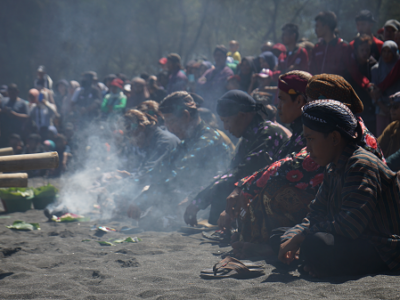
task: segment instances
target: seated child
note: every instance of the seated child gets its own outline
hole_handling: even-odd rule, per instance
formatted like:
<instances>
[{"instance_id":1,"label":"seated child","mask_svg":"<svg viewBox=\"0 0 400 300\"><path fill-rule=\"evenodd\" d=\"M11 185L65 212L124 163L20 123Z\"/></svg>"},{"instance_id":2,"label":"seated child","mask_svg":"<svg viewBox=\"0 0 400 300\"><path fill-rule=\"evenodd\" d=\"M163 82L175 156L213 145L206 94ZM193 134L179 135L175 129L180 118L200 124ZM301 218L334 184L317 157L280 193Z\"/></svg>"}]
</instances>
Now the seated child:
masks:
<instances>
[{"instance_id":1,"label":"seated child","mask_svg":"<svg viewBox=\"0 0 400 300\"><path fill-rule=\"evenodd\" d=\"M398 212L400 208L399 190L399 178L375 155L356 145L361 136L361 126L348 107L335 100L317 100L304 105L302 115L304 135L307 142L307 150L314 161L325 168L323 183L309 207L310 211L301 223L285 232L281 239L279 259L287 265L299 258L304 264L304 270L312 276L363 274L375 273L400 269L400 224L398 220Z\"/></svg>"}]
</instances>

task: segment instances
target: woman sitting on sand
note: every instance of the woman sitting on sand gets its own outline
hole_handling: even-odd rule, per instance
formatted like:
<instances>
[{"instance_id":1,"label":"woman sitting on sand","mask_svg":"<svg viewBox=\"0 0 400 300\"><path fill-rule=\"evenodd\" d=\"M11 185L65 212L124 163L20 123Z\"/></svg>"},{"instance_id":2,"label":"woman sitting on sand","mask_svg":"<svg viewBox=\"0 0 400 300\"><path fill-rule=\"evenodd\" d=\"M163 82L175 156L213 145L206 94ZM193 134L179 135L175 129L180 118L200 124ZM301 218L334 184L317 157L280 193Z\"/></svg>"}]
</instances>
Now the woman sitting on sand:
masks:
<instances>
[{"instance_id":1,"label":"woman sitting on sand","mask_svg":"<svg viewBox=\"0 0 400 300\"><path fill-rule=\"evenodd\" d=\"M242 224L240 228L240 241L231 240L235 255L239 258L243 258L256 255L268 255L279 250L279 235L275 234L274 229L281 227L290 227L301 221L308 211L308 205L314 198L323 179L324 168L319 166L310 156L305 148L299 152L291 154L258 172L240 181L238 185L243 192L236 198L229 196L226 207L234 207L234 211L238 212L239 198L245 199L241 216ZM322 74L314 76L309 80L306 90L308 100L315 99L338 98L349 107L352 112L359 113L363 111L363 104L351 86L342 76ZM368 130L359 116L358 120L362 127L362 137L357 144L382 160L383 156L374 136Z\"/></svg>"},{"instance_id":2,"label":"woman sitting on sand","mask_svg":"<svg viewBox=\"0 0 400 300\"><path fill-rule=\"evenodd\" d=\"M400 197L399 176L388 168L384 162L371 153L356 145L362 135L360 124L350 110L340 102L332 100L316 100L304 106L302 116L304 132L307 142L307 150L314 161L325 168L323 182L315 198L310 205L310 211L305 219L283 235L278 258L283 262L289 264L298 259L304 262L304 270L313 276L359 274L375 273L400 269L400 224L398 216L400 209Z\"/></svg>"}]
</instances>

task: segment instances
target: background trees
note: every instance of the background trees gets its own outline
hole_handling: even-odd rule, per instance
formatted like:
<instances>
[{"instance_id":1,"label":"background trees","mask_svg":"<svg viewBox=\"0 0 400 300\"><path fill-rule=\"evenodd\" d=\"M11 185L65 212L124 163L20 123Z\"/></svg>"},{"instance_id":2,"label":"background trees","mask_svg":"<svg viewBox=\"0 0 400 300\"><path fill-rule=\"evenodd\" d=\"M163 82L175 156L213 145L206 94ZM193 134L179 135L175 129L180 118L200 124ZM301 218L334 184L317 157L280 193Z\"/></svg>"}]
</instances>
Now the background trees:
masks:
<instances>
[{"instance_id":1,"label":"background trees","mask_svg":"<svg viewBox=\"0 0 400 300\"><path fill-rule=\"evenodd\" d=\"M315 42L314 25L314 17L320 10L332 10L338 15L340 36L349 42L356 33L354 18L357 12L362 9L370 9L378 20L376 30L389 18L400 18L400 2L389 0L220 0L25 0L1 0L0 5L0 84L15 82L21 87L22 95L31 87L37 66L41 64L46 66L49 74L56 80L78 78L84 70L96 70L101 78L109 73L122 72L130 77L141 72L157 72L157 59L171 52L179 52L185 62L191 59L206 57L210 58L215 44L227 44L232 39L237 39L241 45L240 52L247 55L259 53L260 45L267 40L280 42L280 27L287 22L294 22L299 24L303 36Z\"/></svg>"}]
</instances>

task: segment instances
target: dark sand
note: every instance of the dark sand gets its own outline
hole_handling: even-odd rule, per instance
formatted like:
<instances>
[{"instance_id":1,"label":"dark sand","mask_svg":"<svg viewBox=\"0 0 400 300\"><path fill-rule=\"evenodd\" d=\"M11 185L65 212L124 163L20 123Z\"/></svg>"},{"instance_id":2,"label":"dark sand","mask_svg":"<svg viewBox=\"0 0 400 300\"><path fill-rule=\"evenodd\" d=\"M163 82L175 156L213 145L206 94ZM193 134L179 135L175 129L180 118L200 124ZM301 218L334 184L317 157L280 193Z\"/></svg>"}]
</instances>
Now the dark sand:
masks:
<instances>
[{"instance_id":1,"label":"dark sand","mask_svg":"<svg viewBox=\"0 0 400 300\"><path fill-rule=\"evenodd\" d=\"M109 246L101 246L95 241L128 236L118 233L107 233L102 237L95 236L96 232L90 229L95 224L119 228L125 225L130 226L129 221L105 224L94 221L77 223L61 223L47 222L41 210L32 210L25 213L2 214L0 220L0 299L270 299L400 299L400 281L396 275L385 275L317 280L304 276L278 263L275 259L258 260L265 264L265 275L257 278L242 280L234 279L206 280L199 278L200 270L210 267L221 259L212 253L230 250L229 246L222 247L210 243L198 234L188 236L179 232L148 232L128 235L140 237L142 241L136 244L126 243ZM16 220L23 220L27 222L40 222L41 231L14 231L4 227ZM89 242L81 241L90 238Z\"/></svg>"}]
</instances>

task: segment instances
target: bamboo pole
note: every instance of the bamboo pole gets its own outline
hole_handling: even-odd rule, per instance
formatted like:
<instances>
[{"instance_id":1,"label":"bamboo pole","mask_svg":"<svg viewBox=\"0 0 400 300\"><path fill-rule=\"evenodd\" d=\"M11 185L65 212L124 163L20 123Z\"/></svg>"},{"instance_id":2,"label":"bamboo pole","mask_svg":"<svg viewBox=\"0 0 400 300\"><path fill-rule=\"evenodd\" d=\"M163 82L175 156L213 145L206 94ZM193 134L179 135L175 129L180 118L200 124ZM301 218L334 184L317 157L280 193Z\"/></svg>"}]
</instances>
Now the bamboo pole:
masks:
<instances>
[{"instance_id":1,"label":"bamboo pole","mask_svg":"<svg viewBox=\"0 0 400 300\"><path fill-rule=\"evenodd\" d=\"M10 174L0 174L0 187L27 187L28 185L28 174L26 173L12 173Z\"/></svg>"},{"instance_id":2,"label":"bamboo pole","mask_svg":"<svg viewBox=\"0 0 400 300\"><path fill-rule=\"evenodd\" d=\"M11 147L7 147L9 148L0 148L0 156L13 155L13 148Z\"/></svg>"},{"instance_id":3,"label":"bamboo pole","mask_svg":"<svg viewBox=\"0 0 400 300\"><path fill-rule=\"evenodd\" d=\"M0 157L0 172L15 172L28 170L45 169L50 169L58 167L59 159L57 152L44 152L46 153L30 154L18 155L4 156Z\"/></svg>"}]
</instances>

